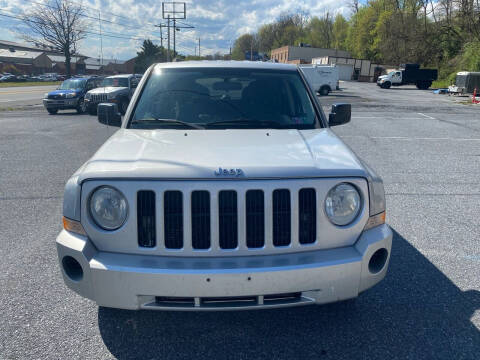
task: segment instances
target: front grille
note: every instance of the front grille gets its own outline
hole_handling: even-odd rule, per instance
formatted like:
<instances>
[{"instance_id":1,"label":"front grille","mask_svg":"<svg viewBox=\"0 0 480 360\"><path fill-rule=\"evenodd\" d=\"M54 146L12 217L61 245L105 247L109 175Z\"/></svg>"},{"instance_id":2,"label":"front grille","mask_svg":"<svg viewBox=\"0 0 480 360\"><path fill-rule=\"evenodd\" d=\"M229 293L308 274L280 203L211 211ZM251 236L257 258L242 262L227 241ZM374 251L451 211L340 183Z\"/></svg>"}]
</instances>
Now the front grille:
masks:
<instances>
[{"instance_id":1,"label":"front grille","mask_svg":"<svg viewBox=\"0 0 480 360\"><path fill-rule=\"evenodd\" d=\"M107 100L107 94L103 93L98 93L100 94L91 94L90 97L90 101L93 103L97 103L106 102Z\"/></svg>"},{"instance_id":2,"label":"front grille","mask_svg":"<svg viewBox=\"0 0 480 360\"><path fill-rule=\"evenodd\" d=\"M61 99L63 98L62 94L49 94L47 98L50 99Z\"/></svg>"},{"instance_id":3,"label":"front grille","mask_svg":"<svg viewBox=\"0 0 480 360\"><path fill-rule=\"evenodd\" d=\"M237 227L237 193L234 191L227 190L229 191L220 191L219 196L219 238L220 248L225 249L233 249L237 247L238 241L237 236L238 232Z\"/></svg>"},{"instance_id":4,"label":"front grille","mask_svg":"<svg viewBox=\"0 0 480 360\"><path fill-rule=\"evenodd\" d=\"M291 215L290 192L288 189L278 189L273 192L273 244L276 246L286 246L290 244L291 238Z\"/></svg>"},{"instance_id":5,"label":"front grille","mask_svg":"<svg viewBox=\"0 0 480 360\"><path fill-rule=\"evenodd\" d=\"M310 188L306 188L299 191L299 209L298 213L299 219L299 242L302 244L310 244L315 242L316 236L316 194L315 189Z\"/></svg>"},{"instance_id":6,"label":"front grille","mask_svg":"<svg viewBox=\"0 0 480 360\"><path fill-rule=\"evenodd\" d=\"M168 190L157 193L151 190L137 191L137 205L138 243L140 247L150 248L155 247L182 251L205 250L212 252L223 250L239 250L290 247L317 243L318 219L316 188L305 188L289 189L253 189L221 190L217 192L202 190ZM159 212L162 223L156 224L156 211Z\"/></svg>"},{"instance_id":7,"label":"front grille","mask_svg":"<svg viewBox=\"0 0 480 360\"><path fill-rule=\"evenodd\" d=\"M246 194L246 237L247 247L252 248L259 248L264 246L265 227L264 220L265 222L264 194L262 190L249 190Z\"/></svg>"},{"instance_id":8,"label":"front grille","mask_svg":"<svg viewBox=\"0 0 480 360\"><path fill-rule=\"evenodd\" d=\"M144 247L151 248L156 246L156 229L155 216L156 212L155 205L155 193L152 191L139 191L137 194L137 224L138 240L139 246Z\"/></svg>"},{"instance_id":9,"label":"front grille","mask_svg":"<svg viewBox=\"0 0 480 360\"><path fill-rule=\"evenodd\" d=\"M166 191L164 194L164 225L165 247L171 249L179 249L183 247L183 194L179 191Z\"/></svg>"},{"instance_id":10,"label":"front grille","mask_svg":"<svg viewBox=\"0 0 480 360\"><path fill-rule=\"evenodd\" d=\"M210 195L208 191L193 191L191 200L192 232L192 247L195 249L210 249Z\"/></svg>"}]
</instances>

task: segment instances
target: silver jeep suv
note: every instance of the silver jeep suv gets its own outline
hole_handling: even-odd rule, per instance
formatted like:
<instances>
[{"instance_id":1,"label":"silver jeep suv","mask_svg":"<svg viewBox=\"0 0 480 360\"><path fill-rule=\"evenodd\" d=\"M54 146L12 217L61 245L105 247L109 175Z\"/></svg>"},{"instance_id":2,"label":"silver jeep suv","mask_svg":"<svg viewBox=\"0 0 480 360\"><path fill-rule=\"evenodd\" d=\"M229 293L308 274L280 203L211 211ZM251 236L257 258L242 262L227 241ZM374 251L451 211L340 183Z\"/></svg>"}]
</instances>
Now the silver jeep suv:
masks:
<instances>
[{"instance_id":1,"label":"silver jeep suv","mask_svg":"<svg viewBox=\"0 0 480 360\"><path fill-rule=\"evenodd\" d=\"M329 128L350 121L350 104L334 104L328 120L298 68L292 65L254 62L184 62L153 65L143 77L122 121L116 104L99 104L99 122L121 127L67 182L64 197L64 227L57 239L58 258L65 283L73 290L103 306L129 309L226 310L320 304L353 298L382 280L387 273L393 233L385 222L385 201L382 181Z\"/></svg>"}]
</instances>

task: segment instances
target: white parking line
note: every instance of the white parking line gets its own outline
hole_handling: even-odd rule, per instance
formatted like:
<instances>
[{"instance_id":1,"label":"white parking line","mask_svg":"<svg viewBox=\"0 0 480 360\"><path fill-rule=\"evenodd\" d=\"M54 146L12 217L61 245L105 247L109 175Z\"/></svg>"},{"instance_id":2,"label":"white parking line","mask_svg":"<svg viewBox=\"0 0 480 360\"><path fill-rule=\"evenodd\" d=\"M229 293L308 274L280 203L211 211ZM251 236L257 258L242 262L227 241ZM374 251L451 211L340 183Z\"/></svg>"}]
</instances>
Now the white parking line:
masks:
<instances>
[{"instance_id":1,"label":"white parking line","mask_svg":"<svg viewBox=\"0 0 480 360\"><path fill-rule=\"evenodd\" d=\"M423 116L429 119L436 119L433 117L429 116L422 113L418 113L418 114Z\"/></svg>"},{"instance_id":2,"label":"white parking line","mask_svg":"<svg viewBox=\"0 0 480 360\"><path fill-rule=\"evenodd\" d=\"M397 118L399 117L385 116L380 117L376 116L352 116L352 119L387 119L392 120L390 119L401 120L420 120L424 118L418 117L403 117Z\"/></svg>"}]
</instances>

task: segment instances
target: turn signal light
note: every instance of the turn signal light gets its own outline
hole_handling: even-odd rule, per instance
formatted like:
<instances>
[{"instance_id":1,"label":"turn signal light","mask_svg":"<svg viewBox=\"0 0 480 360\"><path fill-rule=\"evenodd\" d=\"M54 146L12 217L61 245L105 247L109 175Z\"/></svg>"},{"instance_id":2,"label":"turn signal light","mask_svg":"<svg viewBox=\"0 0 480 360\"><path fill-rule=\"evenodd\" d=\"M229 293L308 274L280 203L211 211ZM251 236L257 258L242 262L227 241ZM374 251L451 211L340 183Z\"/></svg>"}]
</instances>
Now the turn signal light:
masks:
<instances>
[{"instance_id":1,"label":"turn signal light","mask_svg":"<svg viewBox=\"0 0 480 360\"><path fill-rule=\"evenodd\" d=\"M380 225L385 224L386 214L386 212L383 212L376 215L369 217L369 219L367 222L367 223L364 228L364 231L375 227Z\"/></svg>"},{"instance_id":2,"label":"turn signal light","mask_svg":"<svg viewBox=\"0 0 480 360\"><path fill-rule=\"evenodd\" d=\"M86 233L83 227L80 222L64 217L63 218L63 223L64 229L70 232L71 232L85 236L86 236Z\"/></svg>"}]
</instances>

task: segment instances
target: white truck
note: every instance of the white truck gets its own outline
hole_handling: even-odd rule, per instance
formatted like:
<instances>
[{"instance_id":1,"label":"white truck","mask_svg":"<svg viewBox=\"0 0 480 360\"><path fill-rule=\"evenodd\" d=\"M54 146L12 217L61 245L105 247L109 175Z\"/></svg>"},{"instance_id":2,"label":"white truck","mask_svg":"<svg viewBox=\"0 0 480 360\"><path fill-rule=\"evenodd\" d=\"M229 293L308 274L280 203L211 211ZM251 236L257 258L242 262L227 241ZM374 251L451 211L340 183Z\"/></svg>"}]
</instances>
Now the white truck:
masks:
<instances>
[{"instance_id":1,"label":"white truck","mask_svg":"<svg viewBox=\"0 0 480 360\"><path fill-rule=\"evenodd\" d=\"M412 84L416 85L417 89L425 90L429 88L434 80L437 80L438 73L436 69L420 69L419 64L402 64L398 70L394 70L385 75L379 76L377 81L377 85L384 89L388 89L392 86L398 86Z\"/></svg>"},{"instance_id":2,"label":"white truck","mask_svg":"<svg viewBox=\"0 0 480 360\"><path fill-rule=\"evenodd\" d=\"M338 68L334 65L323 65L313 64L311 65L301 65L300 68L302 72L307 80L313 91L318 92L322 96L326 96L332 91L339 89L339 73Z\"/></svg>"}]
</instances>

